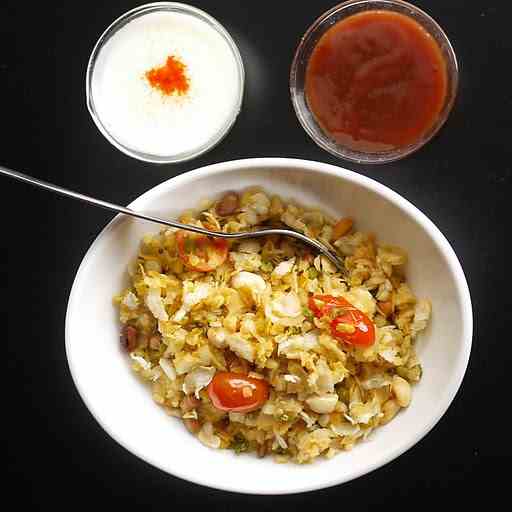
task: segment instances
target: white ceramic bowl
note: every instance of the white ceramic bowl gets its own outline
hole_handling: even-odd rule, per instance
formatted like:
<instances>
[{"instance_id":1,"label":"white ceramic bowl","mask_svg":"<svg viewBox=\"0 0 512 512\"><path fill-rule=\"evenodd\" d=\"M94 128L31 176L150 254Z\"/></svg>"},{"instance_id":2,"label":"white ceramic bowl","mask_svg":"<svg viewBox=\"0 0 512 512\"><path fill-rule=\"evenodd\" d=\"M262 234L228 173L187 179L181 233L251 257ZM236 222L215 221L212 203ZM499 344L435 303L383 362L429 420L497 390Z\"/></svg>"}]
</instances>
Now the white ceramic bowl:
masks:
<instances>
[{"instance_id":1,"label":"white ceramic bowl","mask_svg":"<svg viewBox=\"0 0 512 512\"><path fill-rule=\"evenodd\" d=\"M210 487L238 492L260 494L287 494L323 488L346 482L386 464L417 443L440 419L454 398L466 371L472 340L472 308L467 284L459 262L447 240L429 219L410 203L386 187L370 179L338 167L310 161L271 158L245 160L216 164L170 179L142 195L130 205L134 209L172 218L204 197L213 197L226 190L259 185L286 198L293 198L303 203L320 206L333 214L355 217L358 228L375 232L381 240L404 247L409 252L408 279L417 296L431 298L433 305L433 318L429 328L418 340L417 348L424 370L422 381L414 388L412 403L389 424L379 429L351 451L308 465L276 464L270 458L260 459L247 455L236 456L230 451L208 449L188 433L180 421L169 416L152 401L150 390L136 378L129 367L128 359L120 349L117 313L112 303L112 296L120 291L127 282L126 265L136 252L140 238L145 234L160 229L155 224L118 216L102 231L87 253L79 269L70 295L66 320L66 347L69 366L76 385L85 403L99 423L120 444L145 461L175 476Z\"/></svg>"}]
</instances>

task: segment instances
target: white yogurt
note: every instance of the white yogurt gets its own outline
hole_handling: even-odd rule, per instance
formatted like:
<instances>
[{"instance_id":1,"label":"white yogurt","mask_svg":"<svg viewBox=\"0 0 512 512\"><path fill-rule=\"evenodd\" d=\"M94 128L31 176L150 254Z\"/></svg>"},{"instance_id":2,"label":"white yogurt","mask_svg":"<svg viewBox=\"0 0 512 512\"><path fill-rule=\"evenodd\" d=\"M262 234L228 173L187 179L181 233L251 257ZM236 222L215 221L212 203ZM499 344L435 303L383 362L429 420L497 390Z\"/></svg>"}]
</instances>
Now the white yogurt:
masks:
<instances>
[{"instance_id":1,"label":"white yogurt","mask_svg":"<svg viewBox=\"0 0 512 512\"><path fill-rule=\"evenodd\" d=\"M153 12L141 16L131 21L115 33L100 51L92 73L91 90L96 115L112 138L129 150L161 157L171 157L186 158L203 151L216 142L227 132L239 111L243 86L243 76L237 54L222 35L208 23L192 15L175 12ZM189 79L189 89L185 95L165 95L151 86L145 76L148 70L163 66L171 54L186 65L186 73Z\"/></svg>"}]
</instances>

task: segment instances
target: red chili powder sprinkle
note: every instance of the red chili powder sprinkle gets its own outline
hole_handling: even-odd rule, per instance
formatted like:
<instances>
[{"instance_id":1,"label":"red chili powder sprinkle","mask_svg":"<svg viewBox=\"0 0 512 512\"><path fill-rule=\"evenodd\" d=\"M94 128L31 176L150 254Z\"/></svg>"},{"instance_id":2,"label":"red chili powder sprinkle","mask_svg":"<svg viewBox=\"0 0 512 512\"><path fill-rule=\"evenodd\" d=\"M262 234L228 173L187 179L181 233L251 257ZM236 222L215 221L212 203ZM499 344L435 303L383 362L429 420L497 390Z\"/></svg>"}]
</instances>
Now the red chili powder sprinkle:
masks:
<instances>
[{"instance_id":1,"label":"red chili powder sprinkle","mask_svg":"<svg viewBox=\"0 0 512 512\"><path fill-rule=\"evenodd\" d=\"M151 86L156 89L159 89L162 94L166 95L170 95L174 93L178 95L182 95L186 94L189 88L189 79L186 74L186 66L177 58L173 56L168 56L166 63L162 67L154 68L146 72L145 75Z\"/></svg>"}]
</instances>

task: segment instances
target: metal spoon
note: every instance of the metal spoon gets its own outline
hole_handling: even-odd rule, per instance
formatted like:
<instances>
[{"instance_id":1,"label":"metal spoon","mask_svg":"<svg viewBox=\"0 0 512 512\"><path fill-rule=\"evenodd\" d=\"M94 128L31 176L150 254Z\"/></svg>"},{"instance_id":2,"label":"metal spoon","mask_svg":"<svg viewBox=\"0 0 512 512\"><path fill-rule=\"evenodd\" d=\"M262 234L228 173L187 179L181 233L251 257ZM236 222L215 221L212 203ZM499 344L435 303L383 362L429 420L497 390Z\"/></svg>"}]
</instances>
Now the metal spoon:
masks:
<instances>
[{"instance_id":1,"label":"metal spoon","mask_svg":"<svg viewBox=\"0 0 512 512\"><path fill-rule=\"evenodd\" d=\"M252 238L273 235L279 235L294 238L313 248L317 251L322 254L340 270L344 272L345 268L343 263L338 256L322 243L299 232L289 229L264 228L248 232L228 233L213 231L190 225L182 224L176 221L166 220L148 215L111 203L69 190L61 187L32 177L27 175L7 168L0 165L0 173L7 176L56 193L79 200L89 204L134 217L164 225L209 236L230 239L237 239Z\"/></svg>"}]
</instances>

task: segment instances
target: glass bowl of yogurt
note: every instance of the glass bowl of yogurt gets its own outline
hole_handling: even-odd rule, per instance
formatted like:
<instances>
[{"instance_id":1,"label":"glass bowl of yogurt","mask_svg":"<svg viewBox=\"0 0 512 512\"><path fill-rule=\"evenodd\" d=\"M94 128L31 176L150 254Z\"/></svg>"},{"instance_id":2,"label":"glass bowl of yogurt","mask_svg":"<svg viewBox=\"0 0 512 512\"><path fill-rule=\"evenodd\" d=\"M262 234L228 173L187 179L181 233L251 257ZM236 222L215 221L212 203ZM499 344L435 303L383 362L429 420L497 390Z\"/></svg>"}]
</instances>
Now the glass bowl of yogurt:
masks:
<instances>
[{"instance_id":1,"label":"glass bowl of yogurt","mask_svg":"<svg viewBox=\"0 0 512 512\"><path fill-rule=\"evenodd\" d=\"M192 159L210 150L226 136L234 124L242 105L244 85L244 70L242 58L233 39L220 23L202 10L185 4L170 2L160 2L143 5L127 12L114 21L100 37L91 54L86 73L86 97L88 110L100 132L117 148L127 155L143 161L158 163L175 163Z\"/></svg>"}]
</instances>

